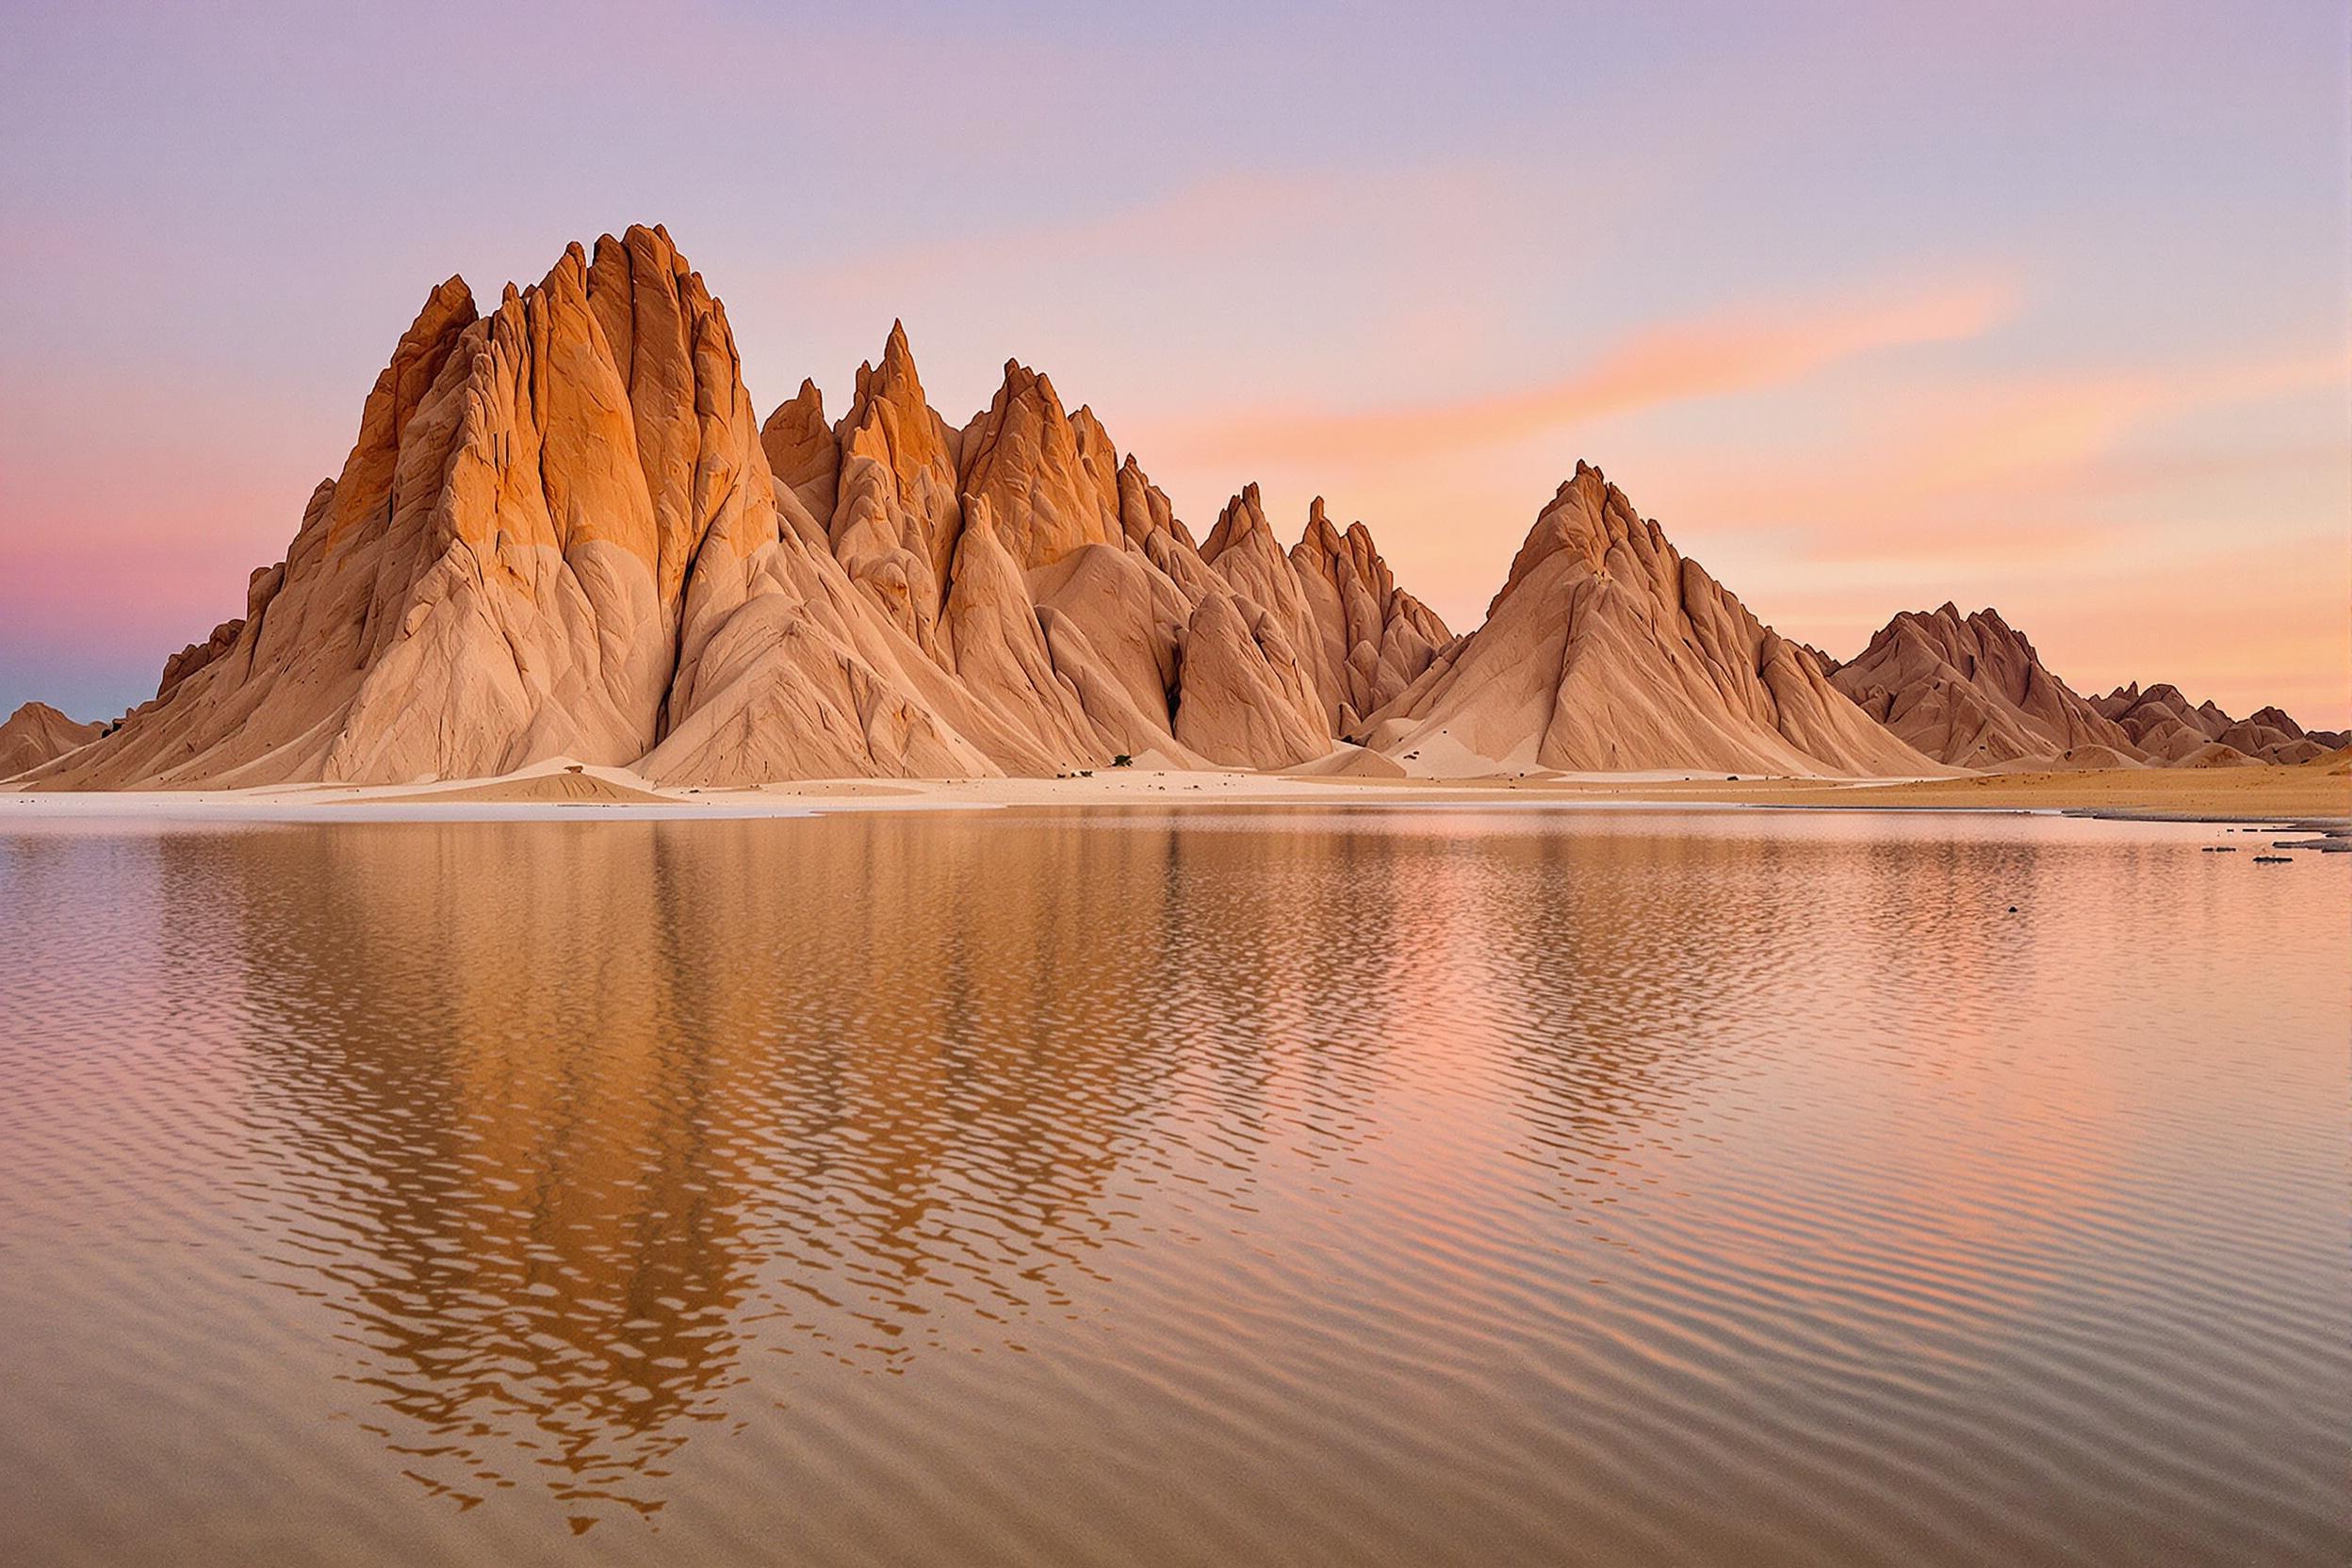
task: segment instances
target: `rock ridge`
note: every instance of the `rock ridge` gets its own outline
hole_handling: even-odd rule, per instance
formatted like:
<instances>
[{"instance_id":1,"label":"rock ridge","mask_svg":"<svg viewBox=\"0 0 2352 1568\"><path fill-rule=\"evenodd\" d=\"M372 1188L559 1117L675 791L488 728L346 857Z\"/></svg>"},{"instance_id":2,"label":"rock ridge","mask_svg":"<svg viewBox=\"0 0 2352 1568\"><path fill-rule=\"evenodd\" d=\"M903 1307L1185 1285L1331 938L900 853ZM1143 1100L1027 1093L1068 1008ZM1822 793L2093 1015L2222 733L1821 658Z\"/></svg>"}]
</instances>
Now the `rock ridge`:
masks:
<instances>
[{"instance_id":1,"label":"rock ridge","mask_svg":"<svg viewBox=\"0 0 2352 1568\"><path fill-rule=\"evenodd\" d=\"M1478 630L1461 637L1397 580L1363 522L1339 527L1318 497L1285 547L1253 482L1240 487L1200 539L1088 404L1070 406L1046 372L1009 359L987 405L956 426L929 402L904 322L894 322L836 419L813 379L759 418L724 307L660 224L566 247L539 283L507 286L486 313L458 277L432 288L364 401L351 451L305 504L283 560L252 573L242 612L166 661L155 696L105 734L33 706L10 718L0 772L54 788L231 787L308 780L393 783L506 773L554 758L632 767L662 783L736 784L814 777L1065 773L1127 757L1166 766L1473 773L1649 770L1920 776L2079 745L2157 760L2317 754L2327 745L2275 708L2240 722L2163 687L2086 702L2047 673L2029 644L1990 611L1901 615L1848 664L1780 637L1583 462L1539 514Z\"/></svg>"}]
</instances>

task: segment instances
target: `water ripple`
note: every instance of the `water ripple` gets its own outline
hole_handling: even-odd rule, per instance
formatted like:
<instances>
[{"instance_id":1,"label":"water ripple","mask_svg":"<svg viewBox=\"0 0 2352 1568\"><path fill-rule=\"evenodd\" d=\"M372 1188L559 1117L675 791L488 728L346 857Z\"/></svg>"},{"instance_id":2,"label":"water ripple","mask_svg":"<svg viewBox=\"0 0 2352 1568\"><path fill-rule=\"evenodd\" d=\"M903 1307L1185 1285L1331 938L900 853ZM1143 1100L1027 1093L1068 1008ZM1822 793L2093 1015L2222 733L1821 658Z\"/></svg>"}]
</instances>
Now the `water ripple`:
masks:
<instances>
[{"instance_id":1,"label":"water ripple","mask_svg":"<svg viewBox=\"0 0 2352 1568\"><path fill-rule=\"evenodd\" d=\"M2197 851L2215 829L1991 817L1208 809L731 822L102 829L0 834L0 1534L41 1562L559 1561L1021 1562L2302 1562L2352 1554L2340 1461L2352 1413L2343 1053L2352 1019L2346 857L2281 880Z\"/></svg>"}]
</instances>

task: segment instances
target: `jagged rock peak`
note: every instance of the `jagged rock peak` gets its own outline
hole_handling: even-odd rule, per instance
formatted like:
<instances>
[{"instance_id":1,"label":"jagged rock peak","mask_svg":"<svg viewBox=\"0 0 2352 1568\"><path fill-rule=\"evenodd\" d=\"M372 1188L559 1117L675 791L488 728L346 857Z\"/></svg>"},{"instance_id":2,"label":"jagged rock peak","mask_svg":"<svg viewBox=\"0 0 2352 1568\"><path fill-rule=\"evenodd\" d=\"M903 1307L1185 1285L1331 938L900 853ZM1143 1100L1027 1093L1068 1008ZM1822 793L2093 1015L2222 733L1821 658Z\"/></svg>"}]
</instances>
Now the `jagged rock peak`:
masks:
<instances>
[{"instance_id":1,"label":"jagged rock peak","mask_svg":"<svg viewBox=\"0 0 2352 1568\"><path fill-rule=\"evenodd\" d=\"M461 280L435 288L376 382L342 474L315 493L283 564L254 575L241 627L168 671L162 693L101 743L69 760L74 782L256 783L297 777L383 780L495 774L559 752L594 761L633 761L660 738L680 647L685 576L713 532L760 536L776 526L764 459L724 314L662 229L639 226L564 252L539 286L506 291L497 311L480 318Z\"/></svg>"},{"instance_id":2,"label":"jagged rock peak","mask_svg":"<svg viewBox=\"0 0 2352 1568\"><path fill-rule=\"evenodd\" d=\"M903 320L894 317L877 362L861 362L857 379L858 396L862 399L872 391L877 396L884 390L905 388L919 399L923 396L920 378Z\"/></svg>"},{"instance_id":3,"label":"jagged rock peak","mask_svg":"<svg viewBox=\"0 0 2352 1568\"><path fill-rule=\"evenodd\" d=\"M1419 677L1452 636L1441 619L1418 600L1396 587L1394 576L1366 528L1359 520L1341 532L1331 524L1322 497L1310 503L1307 525L1287 557L1300 586L1313 627L1312 662L1334 734L1351 735L1364 716L1392 700Z\"/></svg>"},{"instance_id":4,"label":"jagged rock peak","mask_svg":"<svg viewBox=\"0 0 2352 1568\"><path fill-rule=\"evenodd\" d=\"M2245 720L2234 719L2212 700L2193 704L2176 685L2160 682L2142 689L2136 683L2117 688L2095 703L2100 711L2114 720L2156 760L2179 765L2204 765L2216 758L2215 745L2251 760L2285 763L2308 761L2342 743L2341 732L2309 731L2280 708L2267 705Z\"/></svg>"},{"instance_id":5,"label":"jagged rock peak","mask_svg":"<svg viewBox=\"0 0 2352 1568\"><path fill-rule=\"evenodd\" d=\"M1146 475L1131 452L1122 459L1116 476L1121 529L1128 545L1140 550L1177 548L1181 553L1198 559L1197 545L1185 525L1174 516L1170 499Z\"/></svg>"},{"instance_id":6,"label":"jagged rock peak","mask_svg":"<svg viewBox=\"0 0 2352 1568\"><path fill-rule=\"evenodd\" d=\"M1489 605L1489 617L1513 589L1553 555L1564 550L1576 553L1592 570L1602 570L1611 548L1647 531L1653 547L1665 543L1655 523L1642 520L1622 492L1608 481L1600 469L1579 458L1570 478L1562 482L1516 553L1504 583Z\"/></svg>"},{"instance_id":7,"label":"jagged rock peak","mask_svg":"<svg viewBox=\"0 0 2352 1568\"><path fill-rule=\"evenodd\" d=\"M1015 360L1006 361L1001 384L988 406L962 432L959 482L964 496L988 499L1007 550L1026 569L1050 565L1076 548L1123 541L1119 457L1106 431L1089 410L1067 413L1049 377Z\"/></svg>"},{"instance_id":8,"label":"jagged rock peak","mask_svg":"<svg viewBox=\"0 0 2352 1568\"><path fill-rule=\"evenodd\" d=\"M822 394L812 380L804 379L795 396L776 408L761 427L760 437L775 481L792 492L807 513L807 522L818 534L825 531L837 503L840 450L835 435L825 421Z\"/></svg>"},{"instance_id":9,"label":"jagged rock peak","mask_svg":"<svg viewBox=\"0 0 2352 1568\"><path fill-rule=\"evenodd\" d=\"M878 368L869 362L858 368L855 398L834 431L840 454L836 502L826 526L832 552L855 582L891 621L928 651L937 653L936 628L962 515L957 478L957 436L927 403L902 322L893 321Z\"/></svg>"},{"instance_id":10,"label":"jagged rock peak","mask_svg":"<svg viewBox=\"0 0 2352 1568\"><path fill-rule=\"evenodd\" d=\"M1939 768L1873 722L1829 683L1818 664L1764 625L1694 562L1685 559L1594 467L1581 462L1536 520L1483 627L1453 645L1396 699L1365 720L1366 743L1419 773L1683 769L1727 772L1925 774Z\"/></svg>"},{"instance_id":11,"label":"jagged rock peak","mask_svg":"<svg viewBox=\"0 0 2352 1568\"><path fill-rule=\"evenodd\" d=\"M2142 758L2129 734L2049 670L2030 641L1989 608L1964 615L1949 600L1931 612L1903 612L1892 617L1856 658L1837 667L1831 681L1866 711L1919 751L1947 763L1982 769L2030 759L2083 757L2134 763Z\"/></svg>"},{"instance_id":12,"label":"jagged rock peak","mask_svg":"<svg viewBox=\"0 0 2352 1568\"><path fill-rule=\"evenodd\" d=\"M1259 485L1251 481L1228 500L1207 537L1199 547L1202 561L1214 565L1224 553L1255 535L1262 536L1266 544L1279 550L1265 514Z\"/></svg>"},{"instance_id":13,"label":"jagged rock peak","mask_svg":"<svg viewBox=\"0 0 2352 1568\"><path fill-rule=\"evenodd\" d=\"M1317 497L1311 501L1307 524L1290 556L1303 572L1312 564L1322 575L1340 575L1352 579L1383 599L1396 590L1393 573L1379 550L1368 528L1359 519L1343 531L1331 522L1323 498Z\"/></svg>"},{"instance_id":14,"label":"jagged rock peak","mask_svg":"<svg viewBox=\"0 0 2352 1568\"><path fill-rule=\"evenodd\" d=\"M155 698L113 732L37 771L64 783L256 784L296 777L388 780L500 772L558 754L640 766L663 780L730 781L840 774L1054 771L1125 751L1190 765L1281 766L1318 758L1335 735L1359 736L1414 772L1662 767L1701 771L1925 773L1938 768L1834 686L1868 676L1779 638L1582 461L1536 518L1479 632L1461 639L1401 587L1363 523L1340 527L1316 497L1294 546L1278 543L1255 482L1233 497L1200 547L1088 405L1067 408L1050 377L1011 360L989 404L959 430L930 407L900 320L833 424L812 382L760 421L750 406L726 311L658 224L565 248L540 284L506 287L486 316L461 278L434 287L369 394L345 466L312 495L284 560L253 575L243 613L170 660ZM2017 727L2125 710L2208 759L2317 744L2276 707L2243 721L2159 687L2084 704L1996 612L1944 605L1872 641L1926 673L1880 685L1937 692L1947 742L1977 714Z\"/></svg>"}]
</instances>

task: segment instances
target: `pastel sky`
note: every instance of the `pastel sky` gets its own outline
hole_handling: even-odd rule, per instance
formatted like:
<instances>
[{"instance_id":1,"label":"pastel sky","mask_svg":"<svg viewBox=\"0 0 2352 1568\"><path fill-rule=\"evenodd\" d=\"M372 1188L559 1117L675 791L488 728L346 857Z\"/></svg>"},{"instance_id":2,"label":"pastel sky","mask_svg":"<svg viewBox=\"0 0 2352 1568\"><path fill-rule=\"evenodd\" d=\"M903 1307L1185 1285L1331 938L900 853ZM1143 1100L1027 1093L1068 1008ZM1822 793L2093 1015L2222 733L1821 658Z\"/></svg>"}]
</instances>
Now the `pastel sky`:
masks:
<instances>
[{"instance_id":1,"label":"pastel sky","mask_svg":"<svg viewBox=\"0 0 2352 1568\"><path fill-rule=\"evenodd\" d=\"M1054 5L995 11L971 6L59 4L0 0L0 713L32 695L103 716L150 695L163 657L240 610L248 570L280 557L313 483L340 467L372 377L433 283L461 271L482 296L542 275L567 240L662 220L726 302L763 410L814 375L834 413L899 316L936 402L960 423L1017 355L1097 411L1202 532L1228 494L1253 478L1288 535L1315 495L1369 525L1401 578L1461 629L1475 625L1537 510L1581 456L1780 630L1847 655L1897 609L1995 604L2079 690L2166 679L2240 713L2275 700L2311 724L2352 721L2352 319L2347 317L2347 23L2341 0L1980 0L1955 5L1675 0L1535 6Z\"/></svg>"}]
</instances>

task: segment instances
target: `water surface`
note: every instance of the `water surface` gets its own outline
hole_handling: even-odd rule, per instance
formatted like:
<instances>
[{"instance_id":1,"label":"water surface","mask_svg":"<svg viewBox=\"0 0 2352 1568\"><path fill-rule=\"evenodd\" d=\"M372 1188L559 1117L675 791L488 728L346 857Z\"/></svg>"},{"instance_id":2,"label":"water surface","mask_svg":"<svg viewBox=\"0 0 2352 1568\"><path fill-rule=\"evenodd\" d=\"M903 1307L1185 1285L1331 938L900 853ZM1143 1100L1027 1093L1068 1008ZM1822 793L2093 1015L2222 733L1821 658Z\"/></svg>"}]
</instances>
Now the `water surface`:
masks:
<instances>
[{"instance_id":1,"label":"water surface","mask_svg":"<svg viewBox=\"0 0 2352 1568\"><path fill-rule=\"evenodd\" d=\"M1206 809L851 815L787 821L0 825L0 1557L42 1564L788 1562L2311 1562L2352 1555L2344 1464L2352 1412L2345 1059L2352 1030L2352 856L2253 865L2262 838L2223 829L1952 814Z\"/></svg>"}]
</instances>

